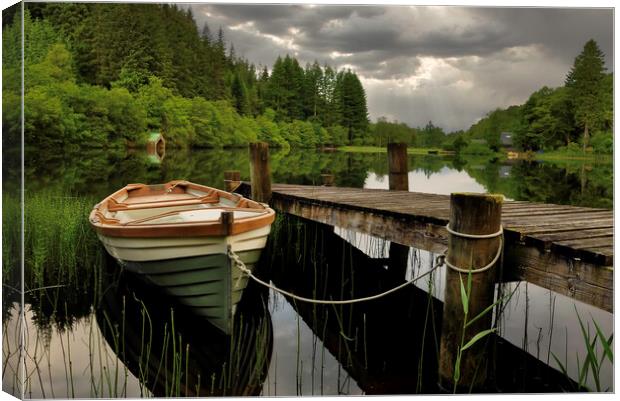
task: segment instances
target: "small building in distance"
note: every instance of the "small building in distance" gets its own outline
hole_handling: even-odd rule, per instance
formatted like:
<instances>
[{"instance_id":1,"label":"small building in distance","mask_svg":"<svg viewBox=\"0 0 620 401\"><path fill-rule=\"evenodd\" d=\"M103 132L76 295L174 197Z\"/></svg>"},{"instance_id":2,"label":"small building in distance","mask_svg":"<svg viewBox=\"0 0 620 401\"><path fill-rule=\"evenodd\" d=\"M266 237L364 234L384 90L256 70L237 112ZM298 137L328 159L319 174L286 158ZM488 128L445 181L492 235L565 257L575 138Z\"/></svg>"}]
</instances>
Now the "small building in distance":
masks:
<instances>
[{"instance_id":1,"label":"small building in distance","mask_svg":"<svg viewBox=\"0 0 620 401\"><path fill-rule=\"evenodd\" d=\"M502 147L507 150L513 150L513 133L509 132L501 132L500 137L500 142Z\"/></svg>"},{"instance_id":2,"label":"small building in distance","mask_svg":"<svg viewBox=\"0 0 620 401\"><path fill-rule=\"evenodd\" d=\"M503 150L507 152L508 159L517 158L518 156L518 151L514 148L513 133L505 131L500 133L500 144Z\"/></svg>"}]
</instances>

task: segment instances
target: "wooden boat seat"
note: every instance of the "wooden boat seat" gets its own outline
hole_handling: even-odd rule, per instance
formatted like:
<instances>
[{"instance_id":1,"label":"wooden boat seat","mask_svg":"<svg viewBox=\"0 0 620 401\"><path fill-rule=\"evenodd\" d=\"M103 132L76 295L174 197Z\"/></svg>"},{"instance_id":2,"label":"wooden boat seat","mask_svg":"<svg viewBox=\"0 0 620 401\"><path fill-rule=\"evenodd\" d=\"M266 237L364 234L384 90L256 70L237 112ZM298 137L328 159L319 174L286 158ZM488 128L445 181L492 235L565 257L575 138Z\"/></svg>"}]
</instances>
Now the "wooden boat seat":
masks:
<instances>
[{"instance_id":1,"label":"wooden boat seat","mask_svg":"<svg viewBox=\"0 0 620 401\"><path fill-rule=\"evenodd\" d=\"M143 202L127 203L123 202L119 202L112 198L108 199L107 207L110 212L130 210L155 208L164 207L168 207L203 204L212 204L219 203L220 199L218 193L213 193L198 198L180 199L173 200L165 199L161 199Z\"/></svg>"},{"instance_id":2,"label":"wooden boat seat","mask_svg":"<svg viewBox=\"0 0 620 401\"><path fill-rule=\"evenodd\" d=\"M226 236L240 234L271 225L276 213L265 204L247 199L240 195L181 180L176 180L163 184L148 185L144 184L130 184L110 195L94 207L90 215L90 221L100 235L109 237L128 238L160 238L194 236Z\"/></svg>"},{"instance_id":3,"label":"wooden boat seat","mask_svg":"<svg viewBox=\"0 0 620 401\"><path fill-rule=\"evenodd\" d=\"M136 225L170 216L193 211L203 210L205 209L199 208L193 209L175 210L157 214L139 219L128 221L121 225ZM239 207L217 207L216 210L221 210L221 212L236 211L251 212L256 214L256 215L268 213L268 211L264 209L241 208ZM242 220L256 216L238 217L236 220ZM198 223L202 221L196 221L193 223ZM222 218L220 214L220 222Z\"/></svg>"}]
</instances>

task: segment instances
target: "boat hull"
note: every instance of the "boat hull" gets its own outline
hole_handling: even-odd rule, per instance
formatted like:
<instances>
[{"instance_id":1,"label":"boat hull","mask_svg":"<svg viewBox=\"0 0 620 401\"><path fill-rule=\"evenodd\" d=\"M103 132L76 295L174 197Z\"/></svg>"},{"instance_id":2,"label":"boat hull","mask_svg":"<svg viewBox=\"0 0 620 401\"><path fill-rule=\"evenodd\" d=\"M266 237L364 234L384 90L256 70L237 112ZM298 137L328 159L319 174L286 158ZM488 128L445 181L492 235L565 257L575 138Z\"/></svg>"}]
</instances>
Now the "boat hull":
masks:
<instances>
[{"instance_id":1,"label":"boat hull","mask_svg":"<svg viewBox=\"0 0 620 401\"><path fill-rule=\"evenodd\" d=\"M248 277L232 264L227 254L228 246L239 256L248 269L252 270L259 259L270 231L270 225L252 231L230 236L175 238L131 238L99 236L107 251L121 263L128 271L144 276L178 301L183 306L189 308L196 314L204 317L227 334L232 333L232 322L236 307L248 282Z\"/></svg>"}]
</instances>

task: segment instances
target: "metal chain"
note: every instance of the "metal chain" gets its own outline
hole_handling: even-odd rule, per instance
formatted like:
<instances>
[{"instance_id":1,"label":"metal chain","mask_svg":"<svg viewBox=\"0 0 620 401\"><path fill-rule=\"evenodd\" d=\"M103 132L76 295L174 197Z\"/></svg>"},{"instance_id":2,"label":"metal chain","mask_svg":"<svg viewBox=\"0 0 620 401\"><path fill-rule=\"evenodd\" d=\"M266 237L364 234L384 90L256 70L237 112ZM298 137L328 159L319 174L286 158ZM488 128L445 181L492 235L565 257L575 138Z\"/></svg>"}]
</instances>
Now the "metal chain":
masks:
<instances>
[{"instance_id":1,"label":"metal chain","mask_svg":"<svg viewBox=\"0 0 620 401\"><path fill-rule=\"evenodd\" d=\"M401 289L417 281L433 272L445 262L440 255L436 258L436 264L428 271L398 286L379 294L367 297L347 300L321 300L302 297L281 289L256 277L247 267L245 264L233 250L229 244L227 254L236 267L240 269L244 273L260 284L272 289L277 292L295 299L301 301L318 304L333 304L337 305L342 304L350 304L378 299L391 293Z\"/></svg>"}]
</instances>

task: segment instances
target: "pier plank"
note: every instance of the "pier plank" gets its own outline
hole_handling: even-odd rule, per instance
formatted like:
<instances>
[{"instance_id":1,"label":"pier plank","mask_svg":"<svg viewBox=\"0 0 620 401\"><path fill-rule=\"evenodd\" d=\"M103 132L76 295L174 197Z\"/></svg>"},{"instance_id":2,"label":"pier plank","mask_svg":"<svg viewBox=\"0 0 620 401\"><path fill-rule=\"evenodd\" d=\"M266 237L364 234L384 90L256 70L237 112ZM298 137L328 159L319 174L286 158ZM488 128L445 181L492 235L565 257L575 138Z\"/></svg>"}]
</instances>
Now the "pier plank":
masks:
<instances>
[{"instance_id":1,"label":"pier plank","mask_svg":"<svg viewBox=\"0 0 620 401\"><path fill-rule=\"evenodd\" d=\"M510 279L525 280L609 311L613 310L613 210L521 201L504 201L502 219L505 235L505 249L504 266ZM273 184L272 206L281 211L319 222L366 233L404 245L439 253L445 252L447 244L447 232L445 227L449 220L449 195L387 190L280 184ZM242 183L238 191L249 195L249 183Z\"/></svg>"}]
</instances>

